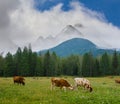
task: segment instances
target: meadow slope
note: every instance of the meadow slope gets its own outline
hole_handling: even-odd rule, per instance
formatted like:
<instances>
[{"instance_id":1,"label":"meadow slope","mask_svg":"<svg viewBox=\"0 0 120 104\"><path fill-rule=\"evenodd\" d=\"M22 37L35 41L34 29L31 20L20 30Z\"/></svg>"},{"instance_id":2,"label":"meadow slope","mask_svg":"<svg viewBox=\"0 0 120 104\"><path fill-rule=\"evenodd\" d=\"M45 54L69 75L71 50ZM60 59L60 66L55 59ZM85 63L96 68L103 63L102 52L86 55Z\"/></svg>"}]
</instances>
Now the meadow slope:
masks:
<instances>
[{"instance_id":1,"label":"meadow slope","mask_svg":"<svg viewBox=\"0 0 120 104\"><path fill-rule=\"evenodd\" d=\"M79 88L78 91L71 91L67 90L65 93L62 89L62 91L58 88L54 89L56 90L51 91L50 87L51 85L50 81L50 77L37 77L39 78L26 77L25 80L26 84L25 86L14 84L12 78L0 78L0 104L120 104L120 85L115 83L115 81L114 80L119 77L112 77L114 78L108 77L90 78L88 78L91 82L93 88L93 92L91 93L87 91L86 92L83 88ZM63 77L66 79L72 84L74 84L73 77Z\"/></svg>"}]
</instances>

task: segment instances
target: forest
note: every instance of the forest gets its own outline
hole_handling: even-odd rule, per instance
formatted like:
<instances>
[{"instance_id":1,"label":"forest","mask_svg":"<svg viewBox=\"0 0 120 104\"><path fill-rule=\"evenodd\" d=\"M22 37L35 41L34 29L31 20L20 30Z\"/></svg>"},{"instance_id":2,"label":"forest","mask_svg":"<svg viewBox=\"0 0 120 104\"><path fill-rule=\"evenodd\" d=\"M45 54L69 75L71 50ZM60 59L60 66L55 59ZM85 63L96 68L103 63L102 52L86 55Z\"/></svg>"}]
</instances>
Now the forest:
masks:
<instances>
[{"instance_id":1,"label":"forest","mask_svg":"<svg viewBox=\"0 0 120 104\"><path fill-rule=\"evenodd\" d=\"M29 47L25 47L22 49L19 47L14 55L9 52L3 57L4 56L0 55L0 76L3 77L9 77L17 75L26 76L53 76L68 75L73 76L90 77L94 77L112 75L119 75L120 73L120 53L119 53L115 50L113 54L109 54L105 52L105 53L100 56L94 57L91 52L86 53L83 55L71 55L67 57L59 57L55 52L51 53L48 51L44 54L39 54L35 52L33 52L30 46Z\"/></svg>"}]
</instances>

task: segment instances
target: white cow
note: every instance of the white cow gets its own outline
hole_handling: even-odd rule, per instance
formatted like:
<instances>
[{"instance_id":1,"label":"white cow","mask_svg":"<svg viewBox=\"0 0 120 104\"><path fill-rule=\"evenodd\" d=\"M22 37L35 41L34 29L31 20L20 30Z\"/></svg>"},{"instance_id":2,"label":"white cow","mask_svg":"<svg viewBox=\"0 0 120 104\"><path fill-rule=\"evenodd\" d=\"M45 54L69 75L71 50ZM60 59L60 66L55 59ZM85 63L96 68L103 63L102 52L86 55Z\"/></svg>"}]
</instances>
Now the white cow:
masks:
<instances>
[{"instance_id":1,"label":"white cow","mask_svg":"<svg viewBox=\"0 0 120 104\"><path fill-rule=\"evenodd\" d=\"M85 88L83 89L88 89L91 93L93 89L92 88L89 80L84 78L74 78L75 83L75 87L81 86Z\"/></svg>"}]
</instances>

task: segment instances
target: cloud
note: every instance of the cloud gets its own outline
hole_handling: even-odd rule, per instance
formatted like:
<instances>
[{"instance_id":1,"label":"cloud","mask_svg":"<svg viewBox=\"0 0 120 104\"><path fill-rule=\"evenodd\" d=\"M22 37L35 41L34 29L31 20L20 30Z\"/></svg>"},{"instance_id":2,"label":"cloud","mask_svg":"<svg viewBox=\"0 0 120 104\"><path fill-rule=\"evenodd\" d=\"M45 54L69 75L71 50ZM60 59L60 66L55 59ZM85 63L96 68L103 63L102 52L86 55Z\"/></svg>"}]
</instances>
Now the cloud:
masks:
<instances>
[{"instance_id":1,"label":"cloud","mask_svg":"<svg viewBox=\"0 0 120 104\"><path fill-rule=\"evenodd\" d=\"M11 21L9 17L10 11L11 13L13 9L14 10L18 5L16 5L20 3L16 0L1 0L0 3L0 52L8 52L10 50L11 51L15 50L17 46L11 41L9 37L10 37L10 31L11 33L10 27L10 23Z\"/></svg>"},{"instance_id":2,"label":"cloud","mask_svg":"<svg viewBox=\"0 0 120 104\"><path fill-rule=\"evenodd\" d=\"M3 28L7 26L9 24L10 20L8 15L10 11L11 11L18 5L15 5L19 2L15 0L3 0L1 1L0 2L0 28L2 28L3 26Z\"/></svg>"},{"instance_id":3,"label":"cloud","mask_svg":"<svg viewBox=\"0 0 120 104\"><path fill-rule=\"evenodd\" d=\"M79 29L84 35L99 46L104 47L116 48L120 48L119 44L120 33L120 29L107 22L107 20L104 15L95 11L89 10L88 8L84 7L84 5L79 2L71 2L70 5L71 9L68 11L64 11L61 9L64 4L61 3L53 7L49 10L41 11L35 9L35 4L34 0L3 0L5 1L0 1L0 11L2 14L0 17L0 44L4 44L0 46L0 51L11 51L11 49L15 50L19 46L23 47L24 46L34 42L35 41L41 36L45 38L51 35L52 36L54 37L61 32L61 30L69 24L74 25L79 23L83 25L84 27L83 29ZM95 39L99 37L99 41ZM44 1L45 0L41 1L44 2ZM15 48L10 48L13 47Z\"/></svg>"}]
</instances>

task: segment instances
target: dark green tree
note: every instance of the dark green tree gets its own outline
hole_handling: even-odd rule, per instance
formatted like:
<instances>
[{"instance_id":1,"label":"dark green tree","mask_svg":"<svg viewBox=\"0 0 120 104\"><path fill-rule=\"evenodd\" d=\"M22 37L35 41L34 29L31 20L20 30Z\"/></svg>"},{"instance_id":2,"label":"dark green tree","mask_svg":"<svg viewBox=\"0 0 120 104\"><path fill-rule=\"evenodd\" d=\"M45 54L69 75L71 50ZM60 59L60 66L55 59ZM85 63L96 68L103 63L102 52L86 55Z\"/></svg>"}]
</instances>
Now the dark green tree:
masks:
<instances>
[{"instance_id":1,"label":"dark green tree","mask_svg":"<svg viewBox=\"0 0 120 104\"><path fill-rule=\"evenodd\" d=\"M37 54L38 53L34 52L32 54L32 59L30 63L31 65L32 63L30 71L30 75L33 76L35 75L35 72L37 64Z\"/></svg>"},{"instance_id":2,"label":"dark green tree","mask_svg":"<svg viewBox=\"0 0 120 104\"><path fill-rule=\"evenodd\" d=\"M110 59L107 53L105 52L102 56L100 60L100 75L104 75L102 76L106 75L109 75L111 71L110 68Z\"/></svg>"},{"instance_id":3,"label":"dark green tree","mask_svg":"<svg viewBox=\"0 0 120 104\"><path fill-rule=\"evenodd\" d=\"M94 77L99 76L100 76L100 66L99 61L96 57L96 59L94 59L94 65L93 72L93 76L96 76Z\"/></svg>"},{"instance_id":4,"label":"dark green tree","mask_svg":"<svg viewBox=\"0 0 120 104\"><path fill-rule=\"evenodd\" d=\"M57 57L57 69L55 69L55 74L56 76L64 74L62 72L62 59L59 57Z\"/></svg>"},{"instance_id":5,"label":"dark green tree","mask_svg":"<svg viewBox=\"0 0 120 104\"><path fill-rule=\"evenodd\" d=\"M51 69L51 75L54 76L58 74L58 69L59 71L58 67L59 69L58 64L58 58L55 52L54 51L51 55L50 67Z\"/></svg>"},{"instance_id":6,"label":"dark green tree","mask_svg":"<svg viewBox=\"0 0 120 104\"><path fill-rule=\"evenodd\" d=\"M5 65L4 76L14 76L15 74L15 65L12 54L11 53L7 53L6 57L5 58Z\"/></svg>"},{"instance_id":7,"label":"dark green tree","mask_svg":"<svg viewBox=\"0 0 120 104\"><path fill-rule=\"evenodd\" d=\"M66 75L78 75L78 74L80 70L80 61L78 56L76 55L70 55L69 57L62 59L62 73Z\"/></svg>"},{"instance_id":8,"label":"dark green tree","mask_svg":"<svg viewBox=\"0 0 120 104\"><path fill-rule=\"evenodd\" d=\"M85 76L93 76L93 73L94 63L93 57L90 51L89 53L85 53L83 56L82 67L82 75Z\"/></svg>"},{"instance_id":9,"label":"dark green tree","mask_svg":"<svg viewBox=\"0 0 120 104\"><path fill-rule=\"evenodd\" d=\"M118 56L116 50L115 50L113 54L112 61L112 69L113 75L119 75L118 70Z\"/></svg>"},{"instance_id":10,"label":"dark green tree","mask_svg":"<svg viewBox=\"0 0 120 104\"><path fill-rule=\"evenodd\" d=\"M15 75L20 75L21 66L22 58L22 51L20 47L19 47L15 55L14 54L15 67Z\"/></svg>"},{"instance_id":11,"label":"dark green tree","mask_svg":"<svg viewBox=\"0 0 120 104\"><path fill-rule=\"evenodd\" d=\"M78 70L78 74L81 78L82 76L82 55L81 57L79 54L77 64Z\"/></svg>"},{"instance_id":12,"label":"dark green tree","mask_svg":"<svg viewBox=\"0 0 120 104\"><path fill-rule=\"evenodd\" d=\"M4 72L3 74L5 67L5 60L2 56L1 54L0 57L0 76L3 76Z\"/></svg>"},{"instance_id":13,"label":"dark green tree","mask_svg":"<svg viewBox=\"0 0 120 104\"><path fill-rule=\"evenodd\" d=\"M30 66L29 68L29 63L28 58L29 60L28 56L29 58L29 51L27 47L24 47L22 54L22 59L20 60L22 60L21 64L20 75L25 76L29 76L30 74L30 69L29 71Z\"/></svg>"},{"instance_id":14,"label":"dark green tree","mask_svg":"<svg viewBox=\"0 0 120 104\"><path fill-rule=\"evenodd\" d=\"M44 76L45 72L44 74L43 63L43 55L42 57L41 55L37 57L37 60L35 72L35 76Z\"/></svg>"},{"instance_id":15,"label":"dark green tree","mask_svg":"<svg viewBox=\"0 0 120 104\"><path fill-rule=\"evenodd\" d=\"M51 76L52 71L51 68L51 58L50 53L51 52L47 51L44 57L44 62L43 60L44 64L43 62L44 74L44 76Z\"/></svg>"},{"instance_id":16,"label":"dark green tree","mask_svg":"<svg viewBox=\"0 0 120 104\"><path fill-rule=\"evenodd\" d=\"M118 72L120 76L120 52L118 55Z\"/></svg>"},{"instance_id":17,"label":"dark green tree","mask_svg":"<svg viewBox=\"0 0 120 104\"><path fill-rule=\"evenodd\" d=\"M29 43L28 54L28 60L29 70L29 74L30 76L34 76L37 62L37 53L36 52L32 52L32 49L30 44Z\"/></svg>"},{"instance_id":18,"label":"dark green tree","mask_svg":"<svg viewBox=\"0 0 120 104\"><path fill-rule=\"evenodd\" d=\"M66 58L61 58L60 61L61 71L61 75L64 75L62 74L67 75L66 70L66 63L65 65L66 61Z\"/></svg>"}]
</instances>

